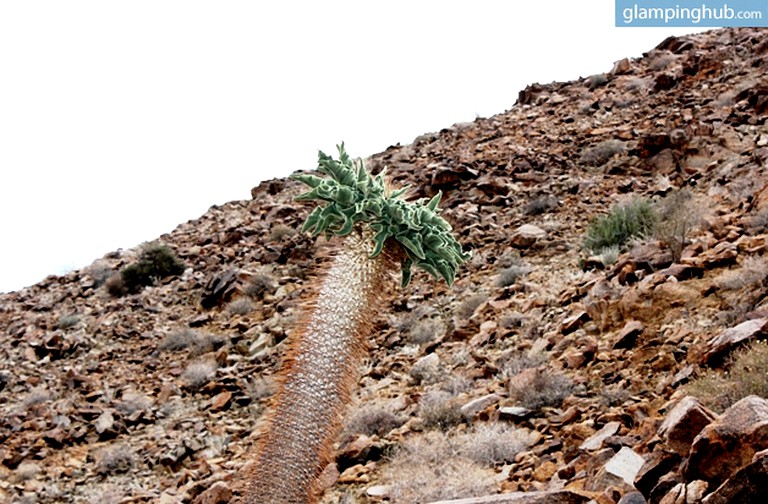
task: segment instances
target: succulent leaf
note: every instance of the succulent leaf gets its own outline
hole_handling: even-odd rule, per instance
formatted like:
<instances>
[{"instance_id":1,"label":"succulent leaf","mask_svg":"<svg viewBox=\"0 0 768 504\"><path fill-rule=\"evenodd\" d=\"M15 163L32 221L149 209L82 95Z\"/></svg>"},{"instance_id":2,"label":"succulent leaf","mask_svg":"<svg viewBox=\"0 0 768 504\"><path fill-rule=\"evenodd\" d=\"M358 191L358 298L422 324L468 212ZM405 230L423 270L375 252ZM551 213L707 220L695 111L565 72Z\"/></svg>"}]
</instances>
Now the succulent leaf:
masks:
<instances>
[{"instance_id":1,"label":"succulent leaf","mask_svg":"<svg viewBox=\"0 0 768 504\"><path fill-rule=\"evenodd\" d=\"M322 233L343 236L349 234L358 222L367 222L375 232L373 258L380 254L388 240L393 239L400 243L406 256L402 264L402 285L406 286L410 282L412 266L416 265L435 277L441 277L451 284L454 280L457 267L470 257L452 235L452 226L440 216L438 206L442 193L438 193L425 204L423 199L413 202L407 202L401 198L409 188L387 191L384 169L374 177L369 173L361 160L353 161L347 153L343 143L337 147L339 152L338 161L322 152L318 154L318 172L331 178L325 178L310 174L296 173L291 177L305 184L312 189L296 197L298 201L318 200L325 201L326 205L313 210L302 227L302 231L310 231L315 236Z\"/></svg>"}]
</instances>

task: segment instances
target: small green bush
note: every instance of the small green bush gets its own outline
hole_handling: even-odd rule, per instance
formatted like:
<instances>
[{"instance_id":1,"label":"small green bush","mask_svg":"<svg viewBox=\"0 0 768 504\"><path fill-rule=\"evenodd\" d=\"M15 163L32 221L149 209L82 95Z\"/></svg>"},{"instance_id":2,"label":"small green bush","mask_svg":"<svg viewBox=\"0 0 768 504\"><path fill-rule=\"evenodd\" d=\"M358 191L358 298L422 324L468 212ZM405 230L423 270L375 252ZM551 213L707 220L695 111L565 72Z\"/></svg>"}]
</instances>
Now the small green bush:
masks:
<instances>
[{"instance_id":1,"label":"small green bush","mask_svg":"<svg viewBox=\"0 0 768 504\"><path fill-rule=\"evenodd\" d=\"M120 274L124 288L129 293L135 293L140 291L144 287L152 284L158 279L181 274L185 268L184 264L180 262L174 253L168 246L162 245L150 245L144 249L139 258L138 261L122 269Z\"/></svg>"},{"instance_id":2,"label":"small green bush","mask_svg":"<svg viewBox=\"0 0 768 504\"><path fill-rule=\"evenodd\" d=\"M642 238L652 233L658 220L656 212L649 201L642 198L636 198L627 203L614 206L609 214L596 218L588 227L583 243L584 247L594 253L600 253L606 248L626 245L633 238Z\"/></svg>"}]
</instances>

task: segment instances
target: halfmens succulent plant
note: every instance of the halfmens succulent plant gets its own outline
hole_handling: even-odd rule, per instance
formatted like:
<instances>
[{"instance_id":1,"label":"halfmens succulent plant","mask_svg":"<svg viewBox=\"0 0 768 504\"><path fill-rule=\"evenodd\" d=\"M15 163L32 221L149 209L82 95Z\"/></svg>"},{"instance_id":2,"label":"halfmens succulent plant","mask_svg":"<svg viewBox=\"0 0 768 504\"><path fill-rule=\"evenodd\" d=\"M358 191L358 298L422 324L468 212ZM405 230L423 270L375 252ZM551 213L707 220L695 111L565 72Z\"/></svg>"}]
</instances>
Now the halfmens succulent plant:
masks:
<instances>
[{"instance_id":1,"label":"halfmens succulent plant","mask_svg":"<svg viewBox=\"0 0 768 504\"><path fill-rule=\"evenodd\" d=\"M429 201L406 202L401 198L408 189L388 190L384 172L372 177L361 161L352 161L341 144L338 161L320 152L318 171L327 177L299 173L292 177L310 186L310 190L297 198L302 201L319 200L326 203L311 212L303 229L314 234L338 235L343 238L333 259L316 286L317 297L307 305L301 326L290 341L266 431L260 440L246 495L246 502L264 504L315 504L323 490L318 479L324 468L332 461L333 445L341 429L341 421L357 378L375 317L384 303L381 293L392 269L401 267L403 287L410 282L412 266L417 266L452 285L459 265L469 257L451 234L451 227L438 213L439 194Z\"/></svg>"}]
</instances>

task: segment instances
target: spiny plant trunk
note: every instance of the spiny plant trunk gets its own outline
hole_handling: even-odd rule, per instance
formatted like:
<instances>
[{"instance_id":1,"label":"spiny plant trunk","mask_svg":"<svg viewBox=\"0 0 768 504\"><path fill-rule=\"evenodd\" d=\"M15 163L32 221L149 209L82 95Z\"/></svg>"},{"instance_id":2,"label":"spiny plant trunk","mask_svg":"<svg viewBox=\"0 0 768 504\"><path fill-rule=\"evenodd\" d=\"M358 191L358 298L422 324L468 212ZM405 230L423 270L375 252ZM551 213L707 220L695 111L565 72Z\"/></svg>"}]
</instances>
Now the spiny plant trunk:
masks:
<instances>
[{"instance_id":1,"label":"spiny plant trunk","mask_svg":"<svg viewBox=\"0 0 768 504\"><path fill-rule=\"evenodd\" d=\"M380 294L389 271L399 265L388 247L378 256L370 258L373 247L372 234L357 231L346 236L323 279L318 294L301 330L292 341L280 376L281 386L276 396L267 431L261 440L247 499L250 504L307 504L316 502L323 489L318 487L318 477L332 457L332 446L340 431L342 417L354 385L357 381L361 362L371 330L371 323L380 309Z\"/></svg>"}]
</instances>

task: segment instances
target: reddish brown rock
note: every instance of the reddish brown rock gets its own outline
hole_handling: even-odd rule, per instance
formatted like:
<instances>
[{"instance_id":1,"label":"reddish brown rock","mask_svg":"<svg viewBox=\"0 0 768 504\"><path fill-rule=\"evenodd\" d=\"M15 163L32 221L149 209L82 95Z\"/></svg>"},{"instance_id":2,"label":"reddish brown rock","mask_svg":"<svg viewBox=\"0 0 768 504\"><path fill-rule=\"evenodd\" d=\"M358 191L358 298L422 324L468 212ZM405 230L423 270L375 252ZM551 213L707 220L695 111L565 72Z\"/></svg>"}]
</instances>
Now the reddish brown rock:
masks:
<instances>
[{"instance_id":1,"label":"reddish brown rock","mask_svg":"<svg viewBox=\"0 0 768 504\"><path fill-rule=\"evenodd\" d=\"M753 340L765 337L768 332L768 318L759 318L757 319L748 320L726 330L708 341L704 357L707 362L711 364L716 364L722 361L725 355L740 345Z\"/></svg>"},{"instance_id":2,"label":"reddish brown rock","mask_svg":"<svg viewBox=\"0 0 768 504\"><path fill-rule=\"evenodd\" d=\"M694 440L683 472L688 481L702 479L717 487L739 470L751 462L756 452L768 448L768 400L755 396L748 396L730 407L721 417L704 428Z\"/></svg>"},{"instance_id":3,"label":"reddish brown rock","mask_svg":"<svg viewBox=\"0 0 768 504\"><path fill-rule=\"evenodd\" d=\"M620 422L613 421L607 424L601 429L581 443L579 447L580 450L591 451L601 449L603 446L603 442L608 438L616 434L621 426Z\"/></svg>"},{"instance_id":4,"label":"reddish brown rock","mask_svg":"<svg viewBox=\"0 0 768 504\"><path fill-rule=\"evenodd\" d=\"M666 417L658 432L672 450L681 455L686 456L690 449L692 442L702 429L717 419L717 415L702 405L698 399L688 396L679 401Z\"/></svg>"},{"instance_id":5,"label":"reddish brown rock","mask_svg":"<svg viewBox=\"0 0 768 504\"><path fill-rule=\"evenodd\" d=\"M574 331L590 319L589 314L585 311L580 311L562 321L561 328L561 332L564 334L568 334Z\"/></svg>"},{"instance_id":6,"label":"reddish brown rock","mask_svg":"<svg viewBox=\"0 0 768 504\"><path fill-rule=\"evenodd\" d=\"M510 240L511 245L516 247L523 248L531 247L537 242L547 237L546 231L534 225L528 224L523 224L513 231Z\"/></svg>"},{"instance_id":7,"label":"reddish brown rock","mask_svg":"<svg viewBox=\"0 0 768 504\"><path fill-rule=\"evenodd\" d=\"M196 497L192 502L192 504L225 504L231 501L232 495L232 491L226 483L220 481L220 482L215 483L209 488Z\"/></svg>"},{"instance_id":8,"label":"reddish brown rock","mask_svg":"<svg viewBox=\"0 0 768 504\"><path fill-rule=\"evenodd\" d=\"M768 453L761 453L748 465L741 469L707 497L703 499L703 504L759 503L765 500L768 483Z\"/></svg>"},{"instance_id":9,"label":"reddish brown rock","mask_svg":"<svg viewBox=\"0 0 768 504\"><path fill-rule=\"evenodd\" d=\"M622 329L619 335L613 344L613 349L630 348L634 346L638 336L643 332L644 326L641 322L634 320L628 322Z\"/></svg>"}]
</instances>

